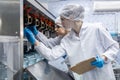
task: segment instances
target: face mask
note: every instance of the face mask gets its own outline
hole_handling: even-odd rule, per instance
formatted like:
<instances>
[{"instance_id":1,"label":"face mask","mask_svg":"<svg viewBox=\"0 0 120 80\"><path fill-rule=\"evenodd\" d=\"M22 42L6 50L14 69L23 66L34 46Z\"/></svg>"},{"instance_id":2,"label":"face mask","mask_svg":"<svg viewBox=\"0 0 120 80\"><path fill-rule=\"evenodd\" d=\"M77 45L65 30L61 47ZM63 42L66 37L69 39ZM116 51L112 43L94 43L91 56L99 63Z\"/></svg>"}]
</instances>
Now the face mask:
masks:
<instances>
[{"instance_id":1,"label":"face mask","mask_svg":"<svg viewBox=\"0 0 120 80\"><path fill-rule=\"evenodd\" d=\"M65 29L70 31L72 28L76 30L77 29L77 25L76 27L75 21L68 19L63 18L62 21L62 25L63 25Z\"/></svg>"},{"instance_id":2,"label":"face mask","mask_svg":"<svg viewBox=\"0 0 120 80\"><path fill-rule=\"evenodd\" d=\"M82 24L84 22L81 21L79 22L75 22L73 28L72 26L73 31L74 29L78 34L80 30L82 26Z\"/></svg>"},{"instance_id":3,"label":"face mask","mask_svg":"<svg viewBox=\"0 0 120 80\"><path fill-rule=\"evenodd\" d=\"M69 30L74 26L74 22L69 20L67 20L63 22L64 28L68 30Z\"/></svg>"}]
</instances>

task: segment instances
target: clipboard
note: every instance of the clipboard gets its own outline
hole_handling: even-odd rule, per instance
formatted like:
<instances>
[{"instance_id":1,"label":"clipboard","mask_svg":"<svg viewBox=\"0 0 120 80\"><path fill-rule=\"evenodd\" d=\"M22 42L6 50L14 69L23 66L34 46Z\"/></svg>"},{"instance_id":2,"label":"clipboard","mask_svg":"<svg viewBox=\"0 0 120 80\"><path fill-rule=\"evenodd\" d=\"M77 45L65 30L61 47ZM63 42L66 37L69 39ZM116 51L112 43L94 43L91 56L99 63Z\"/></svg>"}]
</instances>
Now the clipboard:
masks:
<instances>
[{"instance_id":1,"label":"clipboard","mask_svg":"<svg viewBox=\"0 0 120 80\"><path fill-rule=\"evenodd\" d=\"M69 69L78 74L82 74L91 70L95 68L95 66L93 66L92 67L91 62L95 60L95 57L93 57L91 58L81 62L74 66Z\"/></svg>"}]
</instances>

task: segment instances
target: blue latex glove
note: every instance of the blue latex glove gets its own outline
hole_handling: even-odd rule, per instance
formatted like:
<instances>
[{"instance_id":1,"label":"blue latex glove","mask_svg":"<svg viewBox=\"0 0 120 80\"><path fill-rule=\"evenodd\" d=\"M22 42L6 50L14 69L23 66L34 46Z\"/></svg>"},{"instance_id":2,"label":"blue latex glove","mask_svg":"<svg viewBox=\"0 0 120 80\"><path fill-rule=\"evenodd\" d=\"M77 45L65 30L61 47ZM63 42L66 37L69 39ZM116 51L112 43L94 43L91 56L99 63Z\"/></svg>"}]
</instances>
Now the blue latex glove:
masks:
<instances>
[{"instance_id":1,"label":"blue latex glove","mask_svg":"<svg viewBox=\"0 0 120 80\"><path fill-rule=\"evenodd\" d=\"M33 26L29 26L26 28L30 29L35 36L38 34L38 31L35 25Z\"/></svg>"},{"instance_id":2,"label":"blue latex glove","mask_svg":"<svg viewBox=\"0 0 120 80\"><path fill-rule=\"evenodd\" d=\"M28 40L31 44L34 44L36 40L35 37L31 31L27 28L24 29L24 34Z\"/></svg>"},{"instance_id":3,"label":"blue latex glove","mask_svg":"<svg viewBox=\"0 0 120 80\"><path fill-rule=\"evenodd\" d=\"M92 66L95 66L99 68L102 68L104 64L104 60L99 56L96 56L96 60L92 62L91 63Z\"/></svg>"}]
</instances>

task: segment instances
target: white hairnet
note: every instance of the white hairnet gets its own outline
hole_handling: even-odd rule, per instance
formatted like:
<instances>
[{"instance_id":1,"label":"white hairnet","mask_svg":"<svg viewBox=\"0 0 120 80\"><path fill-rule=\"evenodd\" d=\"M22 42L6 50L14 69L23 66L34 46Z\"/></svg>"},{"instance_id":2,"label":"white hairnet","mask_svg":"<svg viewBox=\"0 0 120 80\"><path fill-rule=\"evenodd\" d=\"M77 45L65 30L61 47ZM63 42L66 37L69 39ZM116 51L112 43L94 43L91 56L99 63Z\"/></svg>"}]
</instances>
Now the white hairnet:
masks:
<instances>
[{"instance_id":1,"label":"white hairnet","mask_svg":"<svg viewBox=\"0 0 120 80\"><path fill-rule=\"evenodd\" d=\"M59 26L60 27L62 27L62 25L60 17L57 17L55 20L55 24Z\"/></svg>"},{"instance_id":2,"label":"white hairnet","mask_svg":"<svg viewBox=\"0 0 120 80\"><path fill-rule=\"evenodd\" d=\"M60 14L60 16L61 16L68 19L73 20L80 21L78 20L83 20L84 18L84 11L85 11L83 7L81 5L71 4L66 6L62 9L62 10Z\"/></svg>"}]
</instances>

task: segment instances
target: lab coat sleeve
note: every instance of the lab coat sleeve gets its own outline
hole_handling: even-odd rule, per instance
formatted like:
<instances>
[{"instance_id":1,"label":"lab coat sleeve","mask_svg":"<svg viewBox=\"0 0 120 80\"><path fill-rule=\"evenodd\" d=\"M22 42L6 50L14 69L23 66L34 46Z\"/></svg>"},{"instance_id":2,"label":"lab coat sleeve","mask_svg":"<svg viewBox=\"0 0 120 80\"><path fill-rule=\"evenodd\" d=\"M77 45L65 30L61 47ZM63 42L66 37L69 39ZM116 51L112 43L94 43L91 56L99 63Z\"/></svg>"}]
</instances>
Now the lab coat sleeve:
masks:
<instances>
[{"instance_id":1,"label":"lab coat sleeve","mask_svg":"<svg viewBox=\"0 0 120 80\"><path fill-rule=\"evenodd\" d=\"M54 38L50 38L48 39L43 33L39 32L36 37L38 37L36 38L48 47L51 48L59 44L60 44L60 42L62 38L62 36L59 36Z\"/></svg>"},{"instance_id":2,"label":"lab coat sleeve","mask_svg":"<svg viewBox=\"0 0 120 80\"><path fill-rule=\"evenodd\" d=\"M36 51L41 54L47 59L49 60L53 60L58 58L64 55L65 55L65 51L63 47L62 43L59 45L54 46L56 47L49 48L45 46L41 41L39 44L39 46L35 46Z\"/></svg>"},{"instance_id":3,"label":"lab coat sleeve","mask_svg":"<svg viewBox=\"0 0 120 80\"><path fill-rule=\"evenodd\" d=\"M110 34L106 29L106 28L102 26L102 23L98 30L99 35L100 37L100 41L102 45L105 50L106 51L102 54L105 55L108 59L106 62L106 63L110 61L114 60L117 55L117 54L119 47L118 43L112 39L111 35Z\"/></svg>"}]
</instances>

